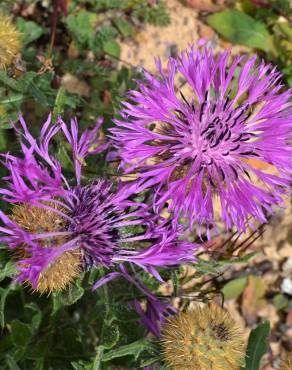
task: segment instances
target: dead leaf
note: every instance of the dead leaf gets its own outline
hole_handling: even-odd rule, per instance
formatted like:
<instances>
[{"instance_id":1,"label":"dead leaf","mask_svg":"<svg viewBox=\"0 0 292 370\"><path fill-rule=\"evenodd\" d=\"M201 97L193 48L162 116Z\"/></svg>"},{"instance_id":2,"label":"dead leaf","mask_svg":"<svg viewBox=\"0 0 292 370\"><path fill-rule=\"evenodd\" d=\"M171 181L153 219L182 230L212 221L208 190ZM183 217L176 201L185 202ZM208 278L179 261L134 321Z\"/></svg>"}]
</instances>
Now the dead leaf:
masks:
<instances>
[{"instance_id":1,"label":"dead leaf","mask_svg":"<svg viewBox=\"0 0 292 370\"><path fill-rule=\"evenodd\" d=\"M69 73L67 73L62 77L61 84L68 92L77 94L81 96L88 97L90 94L90 88L88 84L84 81L80 80L75 76Z\"/></svg>"},{"instance_id":2,"label":"dead leaf","mask_svg":"<svg viewBox=\"0 0 292 370\"><path fill-rule=\"evenodd\" d=\"M247 285L243 292L242 301L242 312L245 319L248 325L252 325L256 323L258 319L258 311L265 307L266 303L267 303L264 297L267 289L264 281L261 277L255 276L249 276Z\"/></svg>"}]
</instances>

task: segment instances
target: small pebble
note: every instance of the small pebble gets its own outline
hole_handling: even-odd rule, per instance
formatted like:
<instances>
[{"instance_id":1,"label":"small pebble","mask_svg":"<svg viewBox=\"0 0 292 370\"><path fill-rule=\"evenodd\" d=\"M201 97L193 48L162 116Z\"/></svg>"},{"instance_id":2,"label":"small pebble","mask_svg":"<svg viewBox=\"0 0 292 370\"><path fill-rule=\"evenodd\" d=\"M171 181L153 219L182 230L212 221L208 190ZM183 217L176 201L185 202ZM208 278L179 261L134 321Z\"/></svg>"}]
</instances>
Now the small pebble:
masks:
<instances>
[{"instance_id":1,"label":"small pebble","mask_svg":"<svg viewBox=\"0 0 292 370\"><path fill-rule=\"evenodd\" d=\"M290 295L292 295L292 280L289 278L285 278L282 283L281 285L281 289L283 293Z\"/></svg>"}]
</instances>

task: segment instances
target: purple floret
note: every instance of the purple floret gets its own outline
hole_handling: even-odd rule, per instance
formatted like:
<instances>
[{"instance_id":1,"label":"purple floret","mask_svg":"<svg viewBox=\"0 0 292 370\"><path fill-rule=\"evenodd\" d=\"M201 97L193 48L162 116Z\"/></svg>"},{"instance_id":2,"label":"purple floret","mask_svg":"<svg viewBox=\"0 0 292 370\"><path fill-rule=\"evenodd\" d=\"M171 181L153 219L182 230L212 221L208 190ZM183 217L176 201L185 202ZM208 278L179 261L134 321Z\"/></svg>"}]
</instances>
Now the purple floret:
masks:
<instances>
[{"instance_id":1,"label":"purple floret","mask_svg":"<svg viewBox=\"0 0 292 370\"><path fill-rule=\"evenodd\" d=\"M14 206L38 207L59 214L63 229L33 233L17 224L13 218L6 215L1 211L0 216L3 226L0 227L0 241L7 243L11 251L21 246L25 251L25 255L18 263L19 274L18 282L30 281L31 285L36 289L40 275L65 252L77 250L81 253L81 265L85 269L97 266L108 268L127 262L133 263L161 279L155 268L159 266L169 266L196 260L193 255L196 245L178 239L182 228L173 227L170 222L153 213L150 207L143 203L132 200L130 188L126 186L117 186L108 180L100 179L83 185L81 170L88 155L99 153L109 145L99 138L99 130L102 120L98 120L96 127L92 130L85 130L79 139L77 121L72 119L70 130L60 118L55 126L51 124L50 116L42 128L39 140L34 139L30 133L24 120L20 118L21 128L15 128L19 134L23 158L3 153L1 162L8 170L9 174L5 177L6 187L0 189L3 200ZM75 178L73 182L66 179L60 163L50 152L50 140L61 131L72 146L72 154L75 171Z\"/></svg>"},{"instance_id":2,"label":"purple floret","mask_svg":"<svg viewBox=\"0 0 292 370\"><path fill-rule=\"evenodd\" d=\"M124 101L120 119L115 120L116 126L111 131L111 135L121 160L121 167L126 174L133 173L138 174L138 180L132 188L138 192L151 187L155 192L154 202L155 208L159 213L168 201L169 210L177 221L180 216L186 216L191 227L194 223L212 228L216 224L214 210L214 200L218 198L221 210L221 218L228 228L234 227L243 232L251 219L267 222L267 215L272 212L272 206L281 204L285 193L291 189L292 150L291 145L291 90L284 91L280 73L272 66L263 62L257 65L255 56L245 61L243 56L236 57L229 65L230 50L216 56L209 49L197 50L193 48L179 56L177 60L170 58L166 72L162 69L161 62L157 60L157 76L144 72L145 81L138 81L139 91L130 91L128 103ZM254 159L275 167L275 175L258 168L252 164ZM186 88L192 92L188 95L182 93ZM184 81L184 87L180 88L179 80Z\"/></svg>"}]
</instances>

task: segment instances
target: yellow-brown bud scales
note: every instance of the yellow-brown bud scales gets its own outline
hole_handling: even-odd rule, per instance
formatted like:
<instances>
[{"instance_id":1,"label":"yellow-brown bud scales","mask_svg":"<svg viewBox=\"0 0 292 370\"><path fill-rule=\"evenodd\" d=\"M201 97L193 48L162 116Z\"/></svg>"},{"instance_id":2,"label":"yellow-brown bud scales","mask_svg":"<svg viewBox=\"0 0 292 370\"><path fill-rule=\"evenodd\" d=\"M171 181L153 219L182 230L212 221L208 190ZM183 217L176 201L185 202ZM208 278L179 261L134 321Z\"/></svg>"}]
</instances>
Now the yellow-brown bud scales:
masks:
<instances>
[{"instance_id":1,"label":"yellow-brown bud scales","mask_svg":"<svg viewBox=\"0 0 292 370\"><path fill-rule=\"evenodd\" d=\"M20 34L12 23L10 17L0 14L0 69L3 69L11 64L18 53L19 53L21 44L20 43Z\"/></svg>"},{"instance_id":2,"label":"yellow-brown bud scales","mask_svg":"<svg viewBox=\"0 0 292 370\"><path fill-rule=\"evenodd\" d=\"M162 345L164 357L167 364L175 370L212 370L239 370L243 362L244 354L244 343L241 331L228 313L215 304L211 304L202 308L199 306L192 310L187 312L182 312L170 318L165 324L162 335Z\"/></svg>"},{"instance_id":3,"label":"yellow-brown bud scales","mask_svg":"<svg viewBox=\"0 0 292 370\"><path fill-rule=\"evenodd\" d=\"M80 274L81 266L81 252L79 249L65 252L61 255L43 271L40 275L36 291L42 293L48 293L54 291L58 291L62 290ZM26 204L14 205L12 218L20 227L32 234L39 234L64 231L66 226L66 220L62 216L50 209L34 206L30 206ZM39 239L38 241L41 246L48 248L56 248L67 242L66 237L62 236L55 236L49 238ZM25 245L20 245L15 251L15 258L19 261L29 256L25 250ZM58 205L52 202L48 202L46 205L63 212L65 211Z\"/></svg>"}]
</instances>

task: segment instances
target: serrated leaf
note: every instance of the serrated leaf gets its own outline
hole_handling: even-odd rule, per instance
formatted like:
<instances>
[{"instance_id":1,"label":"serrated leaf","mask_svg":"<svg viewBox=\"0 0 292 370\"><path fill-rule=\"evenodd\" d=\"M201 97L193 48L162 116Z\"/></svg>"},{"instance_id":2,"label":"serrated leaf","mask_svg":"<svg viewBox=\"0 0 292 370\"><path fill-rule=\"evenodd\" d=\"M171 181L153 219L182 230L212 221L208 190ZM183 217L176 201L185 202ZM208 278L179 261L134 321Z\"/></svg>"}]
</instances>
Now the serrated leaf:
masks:
<instances>
[{"instance_id":1,"label":"serrated leaf","mask_svg":"<svg viewBox=\"0 0 292 370\"><path fill-rule=\"evenodd\" d=\"M263 355L267 352L268 348L268 338L270 330L270 322L266 321L256 326L258 327L252 330L249 336L248 344L246 354L246 361L245 370L260 370L260 362Z\"/></svg>"},{"instance_id":2,"label":"serrated leaf","mask_svg":"<svg viewBox=\"0 0 292 370\"><path fill-rule=\"evenodd\" d=\"M12 261L8 261L5 266L1 268L0 273L0 281L1 281L8 277L12 277L17 274L17 270L14 263Z\"/></svg>"},{"instance_id":3,"label":"serrated leaf","mask_svg":"<svg viewBox=\"0 0 292 370\"><path fill-rule=\"evenodd\" d=\"M212 27L221 35L229 41L236 44L240 44L266 51L267 52L274 50L272 37L264 23L255 20L251 17L244 13L236 10L226 10L211 15L207 17L208 24Z\"/></svg>"},{"instance_id":4,"label":"serrated leaf","mask_svg":"<svg viewBox=\"0 0 292 370\"><path fill-rule=\"evenodd\" d=\"M113 21L114 24L122 35L125 37L128 37L133 35L134 31L134 29L132 25L128 21L123 18L115 18Z\"/></svg>"},{"instance_id":5,"label":"serrated leaf","mask_svg":"<svg viewBox=\"0 0 292 370\"><path fill-rule=\"evenodd\" d=\"M14 320L11 324L11 334L12 340L15 346L18 347L25 347L29 342L31 338L32 334L30 326L18 320Z\"/></svg>"},{"instance_id":6,"label":"serrated leaf","mask_svg":"<svg viewBox=\"0 0 292 370\"><path fill-rule=\"evenodd\" d=\"M56 313L61 307L65 306L69 306L75 303L82 297L84 293L84 289L80 286L76 285L70 285L67 289L66 291L59 293L55 293L53 296L53 307L52 314Z\"/></svg>"},{"instance_id":7,"label":"serrated leaf","mask_svg":"<svg viewBox=\"0 0 292 370\"><path fill-rule=\"evenodd\" d=\"M114 347L117 343L119 339L120 335L119 328L117 324L113 323L109 324L111 325L106 326L106 325L103 327L103 331L102 344L105 349L110 349Z\"/></svg>"},{"instance_id":8,"label":"serrated leaf","mask_svg":"<svg viewBox=\"0 0 292 370\"><path fill-rule=\"evenodd\" d=\"M6 86L10 88L15 91L22 92L22 88L18 82L12 78L8 77L5 71L0 71L0 82L1 82Z\"/></svg>"},{"instance_id":9,"label":"serrated leaf","mask_svg":"<svg viewBox=\"0 0 292 370\"><path fill-rule=\"evenodd\" d=\"M89 46L92 42L95 30L95 25L98 18L97 14L85 10L81 10L75 15L70 15L66 18L66 22L69 30L72 35L78 44L84 47Z\"/></svg>"},{"instance_id":10,"label":"serrated leaf","mask_svg":"<svg viewBox=\"0 0 292 370\"><path fill-rule=\"evenodd\" d=\"M44 32L44 29L36 23L32 21L27 21L23 19L25 18L19 17L16 20L16 25L18 30L21 32L22 36L22 45L25 46L33 41L37 40Z\"/></svg>"},{"instance_id":11,"label":"serrated leaf","mask_svg":"<svg viewBox=\"0 0 292 370\"><path fill-rule=\"evenodd\" d=\"M240 278L234 279L230 281L223 287L222 291L225 299L237 299L242 293L246 285L247 281L247 277L242 277Z\"/></svg>"},{"instance_id":12,"label":"serrated leaf","mask_svg":"<svg viewBox=\"0 0 292 370\"><path fill-rule=\"evenodd\" d=\"M126 345L120 347L110 351L105 354L104 355L102 361L106 362L111 360L115 358L124 357L124 356L133 355L135 359L137 359L141 352L148 348L150 344L147 340L143 339L134 342L130 344Z\"/></svg>"},{"instance_id":13,"label":"serrated leaf","mask_svg":"<svg viewBox=\"0 0 292 370\"><path fill-rule=\"evenodd\" d=\"M104 43L103 49L106 54L115 58L119 58L121 50L121 49L118 43L113 39L114 40L109 40Z\"/></svg>"}]
</instances>

